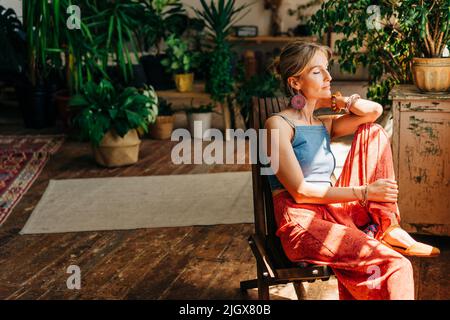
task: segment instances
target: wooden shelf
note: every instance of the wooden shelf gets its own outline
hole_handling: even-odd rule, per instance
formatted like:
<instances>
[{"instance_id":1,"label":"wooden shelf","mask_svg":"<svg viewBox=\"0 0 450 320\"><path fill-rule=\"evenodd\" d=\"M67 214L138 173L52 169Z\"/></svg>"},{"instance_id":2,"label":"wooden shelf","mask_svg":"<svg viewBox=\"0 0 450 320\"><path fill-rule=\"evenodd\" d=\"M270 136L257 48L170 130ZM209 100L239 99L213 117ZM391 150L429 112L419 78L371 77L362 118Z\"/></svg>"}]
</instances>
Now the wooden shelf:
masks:
<instances>
[{"instance_id":1,"label":"wooden shelf","mask_svg":"<svg viewBox=\"0 0 450 320\"><path fill-rule=\"evenodd\" d=\"M192 92L180 92L176 90L178 89L164 90L157 90L156 92L158 96L163 98L166 99L199 99L203 100L210 101L210 96L209 94L205 92L205 83L203 82L194 82L194 87Z\"/></svg>"},{"instance_id":2,"label":"wooden shelf","mask_svg":"<svg viewBox=\"0 0 450 320\"><path fill-rule=\"evenodd\" d=\"M201 105L211 104L215 105L215 111L221 112L223 120L223 124L225 132L225 138L228 142L230 140L230 136L226 129L231 129L231 118L230 109L227 103L222 104L214 102L209 94L205 92L205 82L199 81L194 83L194 87L192 92L180 92L175 89L169 90L157 90L156 93L158 97L166 100L172 104L172 108L175 112L179 111L184 112L185 109L191 106L195 108Z\"/></svg>"}]
</instances>

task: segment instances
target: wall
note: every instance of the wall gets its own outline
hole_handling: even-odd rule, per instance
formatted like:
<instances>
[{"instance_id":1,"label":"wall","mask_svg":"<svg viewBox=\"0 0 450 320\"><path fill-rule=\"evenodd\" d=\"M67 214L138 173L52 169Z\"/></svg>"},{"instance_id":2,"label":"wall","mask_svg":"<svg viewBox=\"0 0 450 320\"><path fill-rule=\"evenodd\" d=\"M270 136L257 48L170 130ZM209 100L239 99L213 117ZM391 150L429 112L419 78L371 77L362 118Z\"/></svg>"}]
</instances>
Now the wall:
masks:
<instances>
[{"instance_id":1,"label":"wall","mask_svg":"<svg viewBox=\"0 0 450 320\"><path fill-rule=\"evenodd\" d=\"M270 10L264 10L264 0L236 0L236 6L238 7L246 3L248 4L253 3L250 13L246 15L243 19L238 22L239 25L254 25L258 26L259 34L262 35L270 35L269 27L271 15ZM288 16L288 9L294 9L299 5L309 2L309 0L284 0L280 10L280 15L282 19L281 31L285 32L290 28L294 28L298 23L295 16ZM191 6L195 8L201 8L200 0L182 0L182 3L188 8ZM311 7L305 13L312 13L320 7ZM194 15L192 9L187 9L190 16ZM205 0L208 4L210 0Z\"/></svg>"},{"instance_id":2,"label":"wall","mask_svg":"<svg viewBox=\"0 0 450 320\"><path fill-rule=\"evenodd\" d=\"M21 18L22 14L22 0L0 0L0 5L7 8L11 8L15 10L16 14Z\"/></svg>"},{"instance_id":3,"label":"wall","mask_svg":"<svg viewBox=\"0 0 450 320\"><path fill-rule=\"evenodd\" d=\"M251 7L251 11L237 24L252 25L257 25L259 30L260 35L269 35L269 27L271 14L270 10L264 10L264 0L237 0L235 5L239 6L248 3L254 3ZM298 23L295 16L288 16L287 12L289 8L295 9L297 5L308 2L308 0L284 0L280 9L280 13L282 18L282 32L284 32L291 28L295 27ZM0 0L0 5L14 9L20 18L22 15L22 0ZM181 0L185 5L190 16L194 16L194 14L190 7L201 8L200 0ZM311 8L306 12L314 12L315 8ZM208 4L210 0L206 0Z\"/></svg>"}]
</instances>

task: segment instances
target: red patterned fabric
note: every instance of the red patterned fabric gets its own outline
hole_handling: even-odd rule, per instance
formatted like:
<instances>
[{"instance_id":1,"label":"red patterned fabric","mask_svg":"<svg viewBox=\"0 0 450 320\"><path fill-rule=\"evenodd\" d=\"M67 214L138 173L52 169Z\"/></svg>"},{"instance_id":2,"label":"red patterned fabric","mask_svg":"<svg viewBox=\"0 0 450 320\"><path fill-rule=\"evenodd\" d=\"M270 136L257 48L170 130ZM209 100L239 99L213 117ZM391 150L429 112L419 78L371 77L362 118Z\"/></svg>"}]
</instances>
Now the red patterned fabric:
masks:
<instances>
[{"instance_id":1,"label":"red patterned fabric","mask_svg":"<svg viewBox=\"0 0 450 320\"><path fill-rule=\"evenodd\" d=\"M397 203L368 202L368 208L362 208L358 201L330 204L297 204L286 190L274 197L274 210L278 228L277 232L287 256L293 262L305 261L313 264L328 265L333 269L338 281L340 299L414 299L414 291L413 270L410 261L402 255L377 241L389 225L398 223L400 219ZM335 185L336 187L357 186L384 178L395 179L390 142L387 134L381 126L375 123L367 123L360 126L355 134L349 154L345 162L342 173ZM362 231L369 224L376 224L378 227L374 239Z\"/></svg>"},{"instance_id":2,"label":"red patterned fabric","mask_svg":"<svg viewBox=\"0 0 450 320\"><path fill-rule=\"evenodd\" d=\"M35 180L45 165L50 155L56 152L62 144L64 140L64 136L0 136L0 225L3 224L15 206Z\"/></svg>"}]
</instances>

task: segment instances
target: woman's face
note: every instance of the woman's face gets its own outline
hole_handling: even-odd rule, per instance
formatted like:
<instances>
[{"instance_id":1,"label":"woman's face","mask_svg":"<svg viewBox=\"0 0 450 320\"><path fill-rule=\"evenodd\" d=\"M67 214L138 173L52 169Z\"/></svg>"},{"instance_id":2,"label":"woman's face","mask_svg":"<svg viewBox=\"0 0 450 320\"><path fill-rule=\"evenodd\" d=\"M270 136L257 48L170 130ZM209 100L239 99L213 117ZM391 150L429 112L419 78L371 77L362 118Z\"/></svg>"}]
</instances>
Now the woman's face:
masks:
<instances>
[{"instance_id":1,"label":"woman's face","mask_svg":"<svg viewBox=\"0 0 450 320\"><path fill-rule=\"evenodd\" d=\"M288 81L293 89L294 88L296 93L299 89L307 99L312 99L329 98L331 95L331 89L330 85L332 78L328 70L328 60L326 55L322 51L318 51L309 62L301 74L298 76L289 77Z\"/></svg>"}]
</instances>

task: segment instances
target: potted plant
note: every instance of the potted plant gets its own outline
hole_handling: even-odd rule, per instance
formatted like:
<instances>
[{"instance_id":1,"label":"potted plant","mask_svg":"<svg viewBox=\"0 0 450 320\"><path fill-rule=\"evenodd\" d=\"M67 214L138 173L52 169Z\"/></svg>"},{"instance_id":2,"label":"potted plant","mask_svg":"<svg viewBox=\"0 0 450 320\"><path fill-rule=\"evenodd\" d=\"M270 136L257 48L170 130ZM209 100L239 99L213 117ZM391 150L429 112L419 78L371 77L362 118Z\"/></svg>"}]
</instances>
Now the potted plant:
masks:
<instances>
[{"instance_id":1,"label":"potted plant","mask_svg":"<svg viewBox=\"0 0 450 320\"><path fill-rule=\"evenodd\" d=\"M179 38L174 35L171 35L165 40L168 47L167 51L167 57L160 62L165 68L173 74L176 85L179 92L189 92L193 90L194 74L192 70L197 64L199 58L199 54L195 52L191 52L188 47L188 43Z\"/></svg>"},{"instance_id":2,"label":"potted plant","mask_svg":"<svg viewBox=\"0 0 450 320\"><path fill-rule=\"evenodd\" d=\"M232 51L231 45L227 38L231 35L233 26L249 12L248 10L240 16L241 12L250 6L246 4L236 7L234 0L219 0L217 3L211 0L208 6L205 0L201 0L201 10L191 7L199 18L205 21L207 33L206 37L212 44L208 59L208 67L205 78L208 80L205 86L205 90L210 94L212 99L218 104L220 104L224 113L225 121L229 121L234 122L233 119L229 119L231 114L229 107L235 89L234 62L237 61L235 52Z\"/></svg>"},{"instance_id":3,"label":"potted plant","mask_svg":"<svg viewBox=\"0 0 450 320\"><path fill-rule=\"evenodd\" d=\"M363 0L348 1L344 0L323 1L320 9L311 18L309 24L316 35L320 37L331 31L341 35L341 39L336 41L333 49L338 56L340 70L354 74L359 66L367 67L369 78L369 84L367 92L367 98L378 102L384 106L389 106L392 102L388 96L393 86L397 84L406 84L413 83L412 61L415 56L420 57L418 50L422 47L422 39L417 31L417 25L420 21L418 11L423 18L425 12L420 7L424 8L431 2L415 0L401 1L383 1L386 5L381 6L380 12L368 10L367 1ZM442 15L439 20L443 23L449 19ZM434 6L440 7L444 6L443 2Z\"/></svg>"},{"instance_id":4,"label":"potted plant","mask_svg":"<svg viewBox=\"0 0 450 320\"><path fill-rule=\"evenodd\" d=\"M226 38L231 34L233 25L247 14L248 10L243 16L238 17L239 13L248 7L248 5L243 5L237 8L234 7L236 1L232 0L219 0L217 4L211 0L209 6L205 0L201 0L202 11L192 8L198 17L205 21L208 32L206 35L213 44L212 52L210 52L209 67L207 76L206 91L211 94L212 98L218 102L223 103L229 94L233 93L234 87L234 81L232 64L233 54L231 49L231 45Z\"/></svg>"},{"instance_id":5,"label":"potted plant","mask_svg":"<svg viewBox=\"0 0 450 320\"><path fill-rule=\"evenodd\" d=\"M206 134L206 130L211 129L211 124L212 114L214 111L215 107L213 103L210 103L205 105L201 105L197 107L191 107L185 110L187 115L189 129L193 138L196 139L202 139L207 138ZM202 126L195 126L196 121L200 122Z\"/></svg>"},{"instance_id":6,"label":"potted plant","mask_svg":"<svg viewBox=\"0 0 450 320\"><path fill-rule=\"evenodd\" d=\"M186 30L190 20L187 15L180 0L160 0L156 1L150 0L145 0L140 2L141 8L137 17L140 22L140 26L135 32L138 41L137 43L141 52L148 52L141 57L140 61L145 71L148 82L157 90L163 90L172 89L176 86L172 79L171 73L166 71L166 69L162 66L161 61L167 57L161 51L161 43L168 35L172 34L180 36Z\"/></svg>"},{"instance_id":7,"label":"potted plant","mask_svg":"<svg viewBox=\"0 0 450 320\"><path fill-rule=\"evenodd\" d=\"M72 29L67 28L67 11L72 2L71 0L61 0L51 4L53 16L59 17L59 23L56 28L59 34L59 41L52 51L56 51L65 56L64 64L66 87L57 94L57 102L59 113L65 130L69 129L69 125L73 110L68 106L71 96L78 94L85 84L96 79L109 79L115 83L122 83L125 87L131 84L140 85L147 80L142 77L134 77L143 74L133 62L133 55L135 62L139 60L135 38L132 33L139 27L139 22L135 17L141 8L140 4L130 0L125 0L110 2L100 2L90 3L86 0L76 3L81 9L83 19L79 20L80 28Z\"/></svg>"},{"instance_id":8,"label":"potted plant","mask_svg":"<svg viewBox=\"0 0 450 320\"><path fill-rule=\"evenodd\" d=\"M413 50L412 69L413 79L416 86L421 90L427 92L446 92L450 90L450 57L443 57L444 48L450 47L450 2L437 0L429 1L407 0L399 3L398 13L400 12L397 25L407 35L414 40Z\"/></svg>"},{"instance_id":9,"label":"potted plant","mask_svg":"<svg viewBox=\"0 0 450 320\"><path fill-rule=\"evenodd\" d=\"M47 1L41 0L37 3L23 2L23 16L24 30L26 34L26 54L27 64L25 70L27 81L23 83L19 90L19 96L21 101L21 105L25 106L23 110L25 123L26 127L37 129L54 126L55 114L53 101L55 93L57 89L57 79L56 74L60 66L59 52L51 49L58 47L59 34L58 27L58 19L52 14L53 10L53 6Z\"/></svg>"},{"instance_id":10,"label":"potted plant","mask_svg":"<svg viewBox=\"0 0 450 320\"><path fill-rule=\"evenodd\" d=\"M92 82L87 83L80 94L72 98L70 103L71 107L78 109L77 115L74 120L74 124L80 131L81 137L89 139L92 144L94 156L98 164L108 167L115 167L133 164L138 161L140 141L137 129L141 128L147 133L148 124L154 122L156 117L156 110L150 107L155 103L151 96L140 93L136 88L130 87L123 90L118 90L107 80L103 79L99 84Z\"/></svg>"},{"instance_id":11,"label":"potted plant","mask_svg":"<svg viewBox=\"0 0 450 320\"><path fill-rule=\"evenodd\" d=\"M151 124L149 130L149 134L151 138L161 140L165 140L170 139L173 129L174 117L173 115L174 113L172 109L172 103L170 103L165 99L160 98L158 102L158 114L155 123Z\"/></svg>"}]
</instances>

